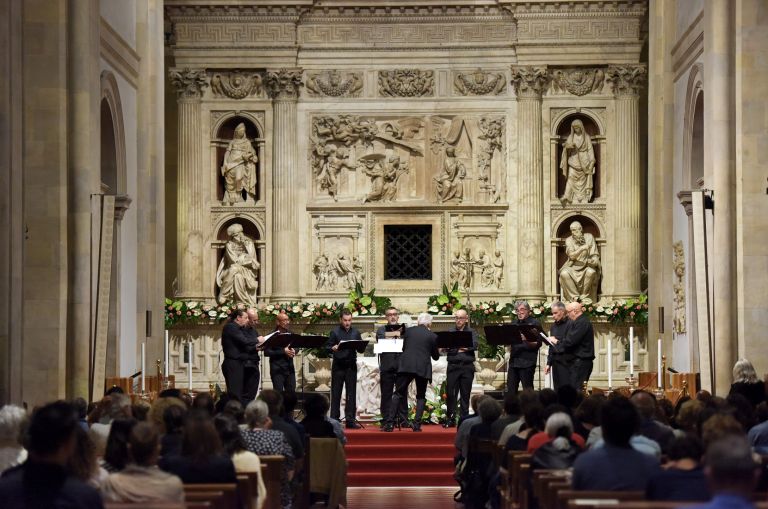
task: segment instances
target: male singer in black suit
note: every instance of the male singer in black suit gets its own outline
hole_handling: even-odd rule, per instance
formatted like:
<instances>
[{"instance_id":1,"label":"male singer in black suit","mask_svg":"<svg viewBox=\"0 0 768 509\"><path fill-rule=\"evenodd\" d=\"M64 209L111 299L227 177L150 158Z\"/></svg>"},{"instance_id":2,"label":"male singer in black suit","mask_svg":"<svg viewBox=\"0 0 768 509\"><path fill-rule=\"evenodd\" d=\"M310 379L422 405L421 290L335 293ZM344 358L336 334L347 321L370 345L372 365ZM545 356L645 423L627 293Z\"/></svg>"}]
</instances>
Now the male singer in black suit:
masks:
<instances>
[{"instance_id":1,"label":"male singer in black suit","mask_svg":"<svg viewBox=\"0 0 768 509\"><path fill-rule=\"evenodd\" d=\"M522 342L511 347L507 389L511 392L517 393L519 384L522 384L522 389L533 389L534 376L538 358L538 350L541 344L539 341L529 341L522 335ZM514 303L518 320L514 323L518 325L527 325L536 327L540 330L543 330L540 322L531 316L531 309L528 301L518 301Z\"/></svg>"},{"instance_id":2,"label":"male singer in black suit","mask_svg":"<svg viewBox=\"0 0 768 509\"><path fill-rule=\"evenodd\" d=\"M274 391L281 392L288 391L295 392L296 382L295 370L293 360L296 354L295 350L289 346L282 348L267 348L264 353L270 360L270 374ZM290 333L288 327L290 323L290 319L286 313L280 312L276 317L276 330L279 334Z\"/></svg>"},{"instance_id":3,"label":"male singer in black suit","mask_svg":"<svg viewBox=\"0 0 768 509\"><path fill-rule=\"evenodd\" d=\"M250 323L246 311L241 309L233 309L222 331L222 349L225 356L221 367L228 393L242 403L246 403L244 397L246 364L253 354L258 357L256 351L259 341L257 332L253 338L246 330ZM256 385L258 386L258 367L257 365ZM249 379L248 384L248 390L251 382Z\"/></svg>"},{"instance_id":4,"label":"male singer in black suit","mask_svg":"<svg viewBox=\"0 0 768 509\"><path fill-rule=\"evenodd\" d=\"M379 354L380 380L381 399L380 410L383 422L387 418L392 400L400 357L401 353L390 352ZM385 312L387 324L378 328L376 332L376 337L377 341L386 338L386 333L398 331L403 336L406 325L398 323L399 319L399 312L397 308L393 307L389 307ZM407 420L407 400L400 400L400 416L403 421Z\"/></svg>"},{"instance_id":5,"label":"male singer in black suit","mask_svg":"<svg viewBox=\"0 0 768 509\"><path fill-rule=\"evenodd\" d=\"M361 334L357 329L352 327L352 313L347 309L342 309L340 316L340 325L333 329L329 336L328 348L332 351L333 358L331 370L332 374L331 385L331 396L330 417L338 421L340 417L340 407L342 388L346 386L345 409L346 429L357 429L361 427L356 421L356 388L357 380L356 349L339 349L340 343L355 340L362 340Z\"/></svg>"},{"instance_id":6,"label":"male singer in black suit","mask_svg":"<svg viewBox=\"0 0 768 509\"><path fill-rule=\"evenodd\" d=\"M550 342L556 345L565 352L574 355L570 368L570 376L571 384L577 391L581 391L584 383L589 380L593 368L594 352L594 333L592 325L583 313L582 304L577 302L568 303L566 308L570 322L566 335L561 341L554 337L550 337Z\"/></svg>"},{"instance_id":7,"label":"male singer in black suit","mask_svg":"<svg viewBox=\"0 0 768 509\"><path fill-rule=\"evenodd\" d=\"M450 332L457 331L471 332L473 348L455 348L447 349L447 382L446 386L447 396L447 415L446 420L443 424L444 427L454 427L456 423L455 409L458 397L460 394L460 417L465 418L469 412L469 402L475 371L475 354L478 344L477 332L469 326L469 319L467 311L459 308L454 314L455 326L448 329Z\"/></svg>"},{"instance_id":8,"label":"male singer in black suit","mask_svg":"<svg viewBox=\"0 0 768 509\"><path fill-rule=\"evenodd\" d=\"M393 396L389 414L382 430L388 432L393 431L393 420L401 399L407 399L408 388L412 380L416 380L416 410L413 425L413 431L421 432L421 422L426 404L426 389L432 375L432 366L430 358L434 360L439 360L439 354L436 344L436 335L430 331L432 320L432 315L425 313L421 313L418 318L416 327L406 329L403 345L403 352L400 358L397 378L395 395Z\"/></svg>"},{"instance_id":9,"label":"male singer in black suit","mask_svg":"<svg viewBox=\"0 0 768 509\"><path fill-rule=\"evenodd\" d=\"M243 383L243 398L241 402L245 408L250 401L254 400L258 392L260 380L260 357L257 349L248 352L247 358L244 362ZM258 332L257 327L259 323L258 312L253 308L249 308L246 312L249 321L248 325L244 328L244 332L249 339L256 342L260 346L264 339Z\"/></svg>"},{"instance_id":10,"label":"male singer in black suit","mask_svg":"<svg viewBox=\"0 0 768 509\"><path fill-rule=\"evenodd\" d=\"M552 372L554 389L556 390L565 385L571 385L570 367L574 359L573 353L565 352L562 348L562 344L549 346L548 350L547 365L545 369L545 376ZM562 302L558 301L552 303L551 309L554 322L551 327L549 335L556 338L560 343L565 337L570 323L567 316L566 307Z\"/></svg>"}]
</instances>

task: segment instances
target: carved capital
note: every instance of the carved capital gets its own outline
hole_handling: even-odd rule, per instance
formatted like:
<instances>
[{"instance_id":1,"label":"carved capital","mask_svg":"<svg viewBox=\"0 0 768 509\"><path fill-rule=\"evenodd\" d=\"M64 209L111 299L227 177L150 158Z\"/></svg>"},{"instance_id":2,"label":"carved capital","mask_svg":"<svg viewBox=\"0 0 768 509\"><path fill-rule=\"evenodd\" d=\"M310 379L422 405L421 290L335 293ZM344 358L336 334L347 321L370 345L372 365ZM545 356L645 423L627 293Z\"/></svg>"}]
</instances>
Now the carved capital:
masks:
<instances>
[{"instance_id":1,"label":"carved capital","mask_svg":"<svg viewBox=\"0 0 768 509\"><path fill-rule=\"evenodd\" d=\"M413 97L434 96L434 71L424 71L416 69L396 69L391 71L379 71L378 82L380 95L386 97Z\"/></svg>"},{"instance_id":2,"label":"carved capital","mask_svg":"<svg viewBox=\"0 0 768 509\"><path fill-rule=\"evenodd\" d=\"M125 213L129 208L132 201L129 195L125 194L115 195L115 200L114 217L115 221L121 221L123 218Z\"/></svg>"},{"instance_id":3,"label":"carved capital","mask_svg":"<svg viewBox=\"0 0 768 509\"><path fill-rule=\"evenodd\" d=\"M208 84L205 70L199 69L192 69L186 68L182 70L174 69L170 70L169 75L171 82L176 88L178 98L197 99L202 98L203 90Z\"/></svg>"},{"instance_id":4,"label":"carved capital","mask_svg":"<svg viewBox=\"0 0 768 509\"><path fill-rule=\"evenodd\" d=\"M647 80L647 69L645 65L625 65L623 66L610 66L606 73L606 78L613 86L613 92L616 97L623 96L637 96L645 85Z\"/></svg>"},{"instance_id":5,"label":"carved capital","mask_svg":"<svg viewBox=\"0 0 768 509\"><path fill-rule=\"evenodd\" d=\"M298 68L288 69L285 68L267 72L264 81L267 93L271 99L278 100L298 100L300 87L303 86L302 77L302 69Z\"/></svg>"},{"instance_id":6,"label":"carved capital","mask_svg":"<svg viewBox=\"0 0 768 509\"><path fill-rule=\"evenodd\" d=\"M231 72L216 72L211 75L211 89L214 95L220 97L228 97L234 99L243 99L249 96L261 94L262 90L262 77L259 73L253 72L229 71Z\"/></svg>"},{"instance_id":7,"label":"carved capital","mask_svg":"<svg viewBox=\"0 0 768 509\"><path fill-rule=\"evenodd\" d=\"M683 207L688 217L692 216L692 191L681 191L676 194L680 203Z\"/></svg>"},{"instance_id":8,"label":"carved capital","mask_svg":"<svg viewBox=\"0 0 768 509\"><path fill-rule=\"evenodd\" d=\"M514 87L517 97L535 98L540 98L542 94L549 86L551 78L546 66L511 66L512 74L511 82Z\"/></svg>"}]
</instances>

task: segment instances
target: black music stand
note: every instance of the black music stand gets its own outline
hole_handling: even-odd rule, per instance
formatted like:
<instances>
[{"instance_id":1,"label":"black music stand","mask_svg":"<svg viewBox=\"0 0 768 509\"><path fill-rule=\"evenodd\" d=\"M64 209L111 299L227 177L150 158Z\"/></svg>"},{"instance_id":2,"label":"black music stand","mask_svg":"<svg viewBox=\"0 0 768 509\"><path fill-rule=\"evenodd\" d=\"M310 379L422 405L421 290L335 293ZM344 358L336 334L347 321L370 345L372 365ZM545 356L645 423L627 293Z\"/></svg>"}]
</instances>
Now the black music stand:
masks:
<instances>
[{"instance_id":1,"label":"black music stand","mask_svg":"<svg viewBox=\"0 0 768 509\"><path fill-rule=\"evenodd\" d=\"M500 325L492 325L484 326L484 330L487 342L491 345L498 346L510 346L522 343L521 334L518 324L502 324ZM509 370L509 359L507 359L505 364L503 394L506 394L507 388L507 374Z\"/></svg>"},{"instance_id":2,"label":"black music stand","mask_svg":"<svg viewBox=\"0 0 768 509\"><path fill-rule=\"evenodd\" d=\"M473 348L474 346L471 332L467 331L441 331L436 332L437 338L436 342L439 349L448 349Z\"/></svg>"}]
</instances>

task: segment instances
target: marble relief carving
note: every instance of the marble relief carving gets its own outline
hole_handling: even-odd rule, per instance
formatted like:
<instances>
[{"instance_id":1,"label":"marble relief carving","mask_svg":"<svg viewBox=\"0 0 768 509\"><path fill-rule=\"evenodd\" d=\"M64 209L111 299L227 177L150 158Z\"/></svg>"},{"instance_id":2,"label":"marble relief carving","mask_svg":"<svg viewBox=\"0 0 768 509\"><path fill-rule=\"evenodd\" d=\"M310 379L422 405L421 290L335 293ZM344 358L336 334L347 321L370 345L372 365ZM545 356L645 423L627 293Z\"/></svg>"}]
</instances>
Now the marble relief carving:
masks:
<instances>
[{"instance_id":1,"label":"marble relief carving","mask_svg":"<svg viewBox=\"0 0 768 509\"><path fill-rule=\"evenodd\" d=\"M511 82L513 84L516 94L521 97L528 97L539 98L544 91L548 88L551 78L546 66L511 66L512 73Z\"/></svg>"},{"instance_id":2,"label":"marble relief carving","mask_svg":"<svg viewBox=\"0 0 768 509\"><path fill-rule=\"evenodd\" d=\"M570 302L578 300L582 302L597 302L597 290L601 272L601 263L597 244L592 234L584 232L581 223L574 221L570 225L571 235L565 239L565 252L567 259L559 271L559 279L561 287L561 297L564 302Z\"/></svg>"},{"instance_id":3,"label":"marble relief carving","mask_svg":"<svg viewBox=\"0 0 768 509\"><path fill-rule=\"evenodd\" d=\"M552 91L556 93L569 93L578 96L583 96L592 93L600 93L603 88L605 80L605 73L603 69L599 68L574 68L572 69L558 69L552 70Z\"/></svg>"},{"instance_id":4,"label":"marble relief carving","mask_svg":"<svg viewBox=\"0 0 768 509\"><path fill-rule=\"evenodd\" d=\"M397 69L389 71L379 71L378 79L379 89L379 94L386 97L413 97L434 96L434 71L424 71L416 69Z\"/></svg>"},{"instance_id":5,"label":"marble relief carving","mask_svg":"<svg viewBox=\"0 0 768 509\"><path fill-rule=\"evenodd\" d=\"M219 289L217 299L220 304L231 301L242 303L251 306L255 305L257 301L258 281L258 274L261 266L257 259L256 249L253 240L244 234L242 225L235 223L227 228L228 241L226 242L224 255L219 265L216 275L216 283Z\"/></svg>"},{"instance_id":6,"label":"marble relief carving","mask_svg":"<svg viewBox=\"0 0 768 509\"><path fill-rule=\"evenodd\" d=\"M218 72L211 75L211 89L214 95L218 97L226 97L234 99L244 99L250 96L261 94L263 90L262 81L262 77L259 73L251 72L232 71L230 72Z\"/></svg>"},{"instance_id":7,"label":"marble relief carving","mask_svg":"<svg viewBox=\"0 0 768 509\"><path fill-rule=\"evenodd\" d=\"M469 290L480 289L500 289L504 271L504 259L499 250L494 251L493 256L481 247L474 254L471 247L465 247L462 251L454 250L450 263L449 280L452 286L455 282L460 288Z\"/></svg>"},{"instance_id":8,"label":"marble relief carving","mask_svg":"<svg viewBox=\"0 0 768 509\"><path fill-rule=\"evenodd\" d=\"M360 73L355 72L343 74L337 70L331 70L320 73L309 73L306 82L306 89L310 95L318 96L339 97L354 97L359 95L363 87L363 81Z\"/></svg>"},{"instance_id":9,"label":"marble relief carving","mask_svg":"<svg viewBox=\"0 0 768 509\"><path fill-rule=\"evenodd\" d=\"M221 205L231 205L239 203L253 204L256 200L256 183L257 176L256 165L258 157L251 142L247 137L245 125L241 122L236 128L232 139L228 144L221 169L221 173L225 181L225 193Z\"/></svg>"},{"instance_id":10,"label":"marble relief carving","mask_svg":"<svg viewBox=\"0 0 768 509\"><path fill-rule=\"evenodd\" d=\"M685 277L685 262L683 242L678 241L673 244L674 256L673 265L675 276L675 280L673 284L673 297L674 305L673 328L674 332L678 334L682 334L686 332L686 300Z\"/></svg>"},{"instance_id":11,"label":"marble relief carving","mask_svg":"<svg viewBox=\"0 0 768 509\"><path fill-rule=\"evenodd\" d=\"M505 127L504 120L501 116L497 118L481 118L479 124L479 128L482 134L478 138L484 142L478 153L477 163L479 172L478 177L480 184L480 188L488 193L491 202L495 203L500 200L500 192L499 185L493 182L492 175L492 162L495 153L500 153L503 147L503 143Z\"/></svg>"},{"instance_id":12,"label":"marble relief carving","mask_svg":"<svg viewBox=\"0 0 768 509\"><path fill-rule=\"evenodd\" d=\"M363 279L363 265L359 258L355 256L350 259L347 255L340 253L329 256L324 253L322 253L315 258L312 269L315 279L315 289L318 291L335 291L339 289L349 290L354 288L357 283L362 283Z\"/></svg>"},{"instance_id":13,"label":"marble relief carving","mask_svg":"<svg viewBox=\"0 0 768 509\"><path fill-rule=\"evenodd\" d=\"M174 69L169 71L169 75L171 82L176 89L179 98L201 98L203 93L203 89L208 86L207 77L205 70L199 69L192 69L186 68L182 70Z\"/></svg>"},{"instance_id":14,"label":"marble relief carving","mask_svg":"<svg viewBox=\"0 0 768 509\"><path fill-rule=\"evenodd\" d=\"M434 177L436 196L438 203L455 200L461 204L464 194L464 180L467 176L467 172L463 163L459 160L457 160L454 147L449 146L445 150L445 157L441 173L436 177Z\"/></svg>"},{"instance_id":15,"label":"marble relief carving","mask_svg":"<svg viewBox=\"0 0 768 509\"><path fill-rule=\"evenodd\" d=\"M297 99L299 94L300 87L303 86L302 77L302 71L298 69L279 69L279 70L267 72L264 79L264 83L266 91L269 97L276 100L293 99Z\"/></svg>"},{"instance_id":16,"label":"marble relief carving","mask_svg":"<svg viewBox=\"0 0 768 509\"><path fill-rule=\"evenodd\" d=\"M473 95L477 96L492 95L497 95L503 92L506 88L506 79L503 73L499 73L485 72L480 69L470 73L456 73L454 80L454 87L455 91L462 95L467 96Z\"/></svg>"}]
</instances>

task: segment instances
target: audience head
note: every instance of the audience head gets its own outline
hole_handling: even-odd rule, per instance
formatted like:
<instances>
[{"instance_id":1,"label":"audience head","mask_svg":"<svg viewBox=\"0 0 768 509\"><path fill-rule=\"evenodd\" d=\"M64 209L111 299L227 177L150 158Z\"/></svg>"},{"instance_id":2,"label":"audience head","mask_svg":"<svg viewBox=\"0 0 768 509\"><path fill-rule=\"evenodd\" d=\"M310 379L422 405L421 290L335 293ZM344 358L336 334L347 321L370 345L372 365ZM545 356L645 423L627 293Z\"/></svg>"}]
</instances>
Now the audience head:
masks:
<instances>
[{"instance_id":1,"label":"audience head","mask_svg":"<svg viewBox=\"0 0 768 509\"><path fill-rule=\"evenodd\" d=\"M492 397L485 394L473 394L470 399L470 406L474 414L478 414L479 405L486 399Z\"/></svg>"},{"instance_id":2,"label":"audience head","mask_svg":"<svg viewBox=\"0 0 768 509\"><path fill-rule=\"evenodd\" d=\"M520 400L517 394L513 392L508 392L504 398L504 414L508 416L519 416L521 412L520 405Z\"/></svg>"},{"instance_id":3,"label":"audience head","mask_svg":"<svg viewBox=\"0 0 768 509\"><path fill-rule=\"evenodd\" d=\"M242 424L244 421L244 409L242 404L236 399L228 400L221 413L231 416L238 424Z\"/></svg>"},{"instance_id":4,"label":"audience head","mask_svg":"<svg viewBox=\"0 0 768 509\"><path fill-rule=\"evenodd\" d=\"M544 430L550 438L553 438L553 446L557 449L567 449L570 445L571 436L574 432L573 423L570 416L564 412L555 412L547 418Z\"/></svg>"},{"instance_id":5,"label":"audience head","mask_svg":"<svg viewBox=\"0 0 768 509\"><path fill-rule=\"evenodd\" d=\"M150 402L139 400L131 405L131 410L132 414L135 419L142 422L146 421L151 407Z\"/></svg>"},{"instance_id":6,"label":"audience head","mask_svg":"<svg viewBox=\"0 0 768 509\"><path fill-rule=\"evenodd\" d=\"M106 444L104 455L104 461L116 470L123 470L130 460L128 453L128 442L131 431L138 422L133 419L117 419L112 422Z\"/></svg>"},{"instance_id":7,"label":"audience head","mask_svg":"<svg viewBox=\"0 0 768 509\"><path fill-rule=\"evenodd\" d=\"M539 391L538 398L543 407L547 407L554 404L558 404L558 398L557 393L552 389L546 388Z\"/></svg>"},{"instance_id":8,"label":"audience head","mask_svg":"<svg viewBox=\"0 0 768 509\"><path fill-rule=\"evenodd\" d=\"M744 430L748 430L756 424L756 419L754 406L752 404L745 396L739 393L733 393L728 395L726 400L733 416L740 424Z\"/></svg>"},{"instance_id":9,"label":"audience head","mask_svg":"<svg viewBox=\"0 0 768 509\"><path fill-rule=\"evenodd\" d=\"M315 393L311 393L306 396L304 403L304 410L306 418L313 418L323 419L328 411L329 409L329 403L327 397L321 394Z\"/></svg>"},{"instance_id":10,"label":"audience head","mask_svg":"<svg viewBox=\"0 0 768 509\"><path fill-rule=\"evenodd\" d=\"M268 428L270 424L269 409L266 403L262 399L257 399L250 402L245 409L245 419L248 426L252 428Z\"/></svg>"},{"instance_id":11,"label":"audience head","mask_svg":"<svg viewBox=\"0 0 768 509\"><path fill-rule=\"evenodd\" d=\"M83 482L88 482L97 474L98 464L96 445L86 431L78 425L75 431L75 446L73 452L68 458L67 469L71 475Z\"/></svg>"},{"instance_id":12,"label":"audience head","mask_svg":"<svg viewBox=\"0 0 768 509\"><path fill-rule=\"evenodd\" d=\"M174 404L174 405L167 406L163 412L162 418L166 434L181 433L183 430L184 423L187 413L187 408L181 405Z\"/></svg>"},{"instance_id":13,"label":"audience head","mask_svg":"<svg viewBox=\"0 0 768 509\"><path fill-rule=\"evenodd\" d=\"M495 422L500 417L502 409L500 404L492 397L488 397L479 404L478 408L478 412L482 422L488 424Z\"/></svg>"},{"instance_id":14,"label":"audience head","mask_svg":"<svg viewBox=\"0 0 768 509\"><path fill-rule=\"evenodd\" d=\"M743 435L744 431L739 423L733 416L722 413L716 413L710 417L703 423L702 430L702 440L708 451L711 444L729 435Z\"/></svg>"},{"instance_id":15,"label":"audience head","mask_svg":"<svg viewBox=\"0 0 768 509\"><path fill-rule=\"evenodd\" d=\"M661 422L668 425L672 423L674 420L675 409L671 401L666 398L657 401L657 407L656 418Z\"/></svg>"},{"instance_id":16,"label":"audience head","mask_svg":"<svg viewBox=\"0 0 768 509\"><path fill-rule=\"evenodd\" d=\"M751 499L759 474L759 466L753 458L751 449L745 437L736 435L727 435L712 442L707 448L705 463L705 472L713 494L722 493L739 494Z\"/></svg>"},{"instance_id":17,"label":"audience head","mask_svg":"<svg viewBox=\"0 0 768 509\"><path fill-rule=\"evenodd\" d=\"M58 401L46 405L36 410L32 415L28 429L26 446L31 456L40 461L52 462L65 465L68 459L73 453L75 448L76 432L80 428L74 407L70 404L63 401Z\"/></svg>"},{"instance_id":18,"label":"audience head","mask_svg":"<svg viewBox=\"0 0 768 509\"><path fill-rule=\"evenodd\" d=\"M417 320L417 325L422 325L427 327L427 328L431 327L432 322L434 317L430 314L425 312L419 314Z\"/></svg>"},{"instance_id":19,"label":"audience head","mask_svg":"<svg viewBox=\"0 0 768 509\"><path fill-rule=\"evenodd\" d=\"M131 407L131 401L129 396L121 392L119 393L114 393L109 396L109 403L107 408L106 417L110 420L126 418L132 418Z\"/></svg>"},{"instance_id":20,"label":"audience head","mask_svg":"<svg viewBox=\"0 0 768 509\"><path fill-rule=\"evenodd\" d=\"M270 417L279 416L283 414L283 398L282 394L274 390L266 389L261 391L257 398L258 399L266 403L268 408Z\"/></svg>"},{"instance_id":21,"label":"audience head","mask_svg":"<svg viewBox=\"0 0 768 509\"><path fill-rule=\"evenodd\" d=\"M700 401L696 400L689 400L681 406L675 418L675 422L679 428L689 433L695 432L699 420L699 416L705 406Z\"/></svg>"},{"instance_id":22,"label":"audience head","mask_svg":"<svg viewBox=\"0 0 768 509\"><path fill-rule=\"evenodd\" d=\"M603 407L607 400L605 396L601 394L593 394L586 398L585 398L575 411L574 415L576 419L584 425L595 427L600 425L600 414Z\"/></svg>"},{"instance_id":23,"label":"audience head","mask_svg":"<svg viewBox=\"0 0 768 509\"><path fill-rule=\"evenodd\" d=\"M759 381L755 368L749 360L741 358L736 362L733 368L733 383L758 383Z\"/></svg>"},{"instance_id":24,"label":"audience head","mask_svg":"<svg viewBox=\"0 0 768 509\"><path fill-rule=\"evenodd\" d=\"M223 452L221 441L210 417L207 413L199 410L191 411L185 423L182 444L182 456L190 459L196 463L204 463Z\"/></svg>"},{"instance_id":25,"label":"audience head","mask_svg":"<svg viewBox=\"0 0 768 509\"><path fill-rule=\"evenodd\" d=\"M159 434L155 426L147 422L139 422L132 429L129 437L128 446L128 450L131 461L137 465L147 467L154 466L157 462L160 452L160 447Z\"/></svg>"},{"instance_id":26,"label":"audience head","mask_svg":"<svg viewBox=\"0 0 768 509\"><path fill-rule=\"evenodd\" d=\"M23 408L13 405L5 405L0 410L0 446L12 447L21 445L28 421L27 414Z\"/></svg>"},{"instance_id":27,"label":"audience head","mask_svg":"<svg viewBox=\"0 0 768 509\"><path fill-rule=\"evenodd\" d=\"M297 394L293 391L286 391L282 394L283 398L283 415L287 418L293 418L294 411L298 403L298 399Z\"/></svg>"},{"instance_id":28,"label":"audience head","mask_svg":"<svg viewBox=\"0 0 768 509\"><path fill-rule=\"evenodd\" d=\"M179 398L182 394L180 389L174 388L168 388L170 389L165 389L160 392L158 396L160 398Z\"/></svg>"},{"instance_id":29,"label":"audience head","mask_svg":"<svg viewBox=\"0 0 768 509\"><path fill-rule=\"evenodd\" d=\"M558 403L570 410L576 409L582 400L582 394L569 384L565 384L558 388L556 392L558 401Z\"/></svg>"},{"instance_id":30,"label":"audience head","mask_svg":"<svg viewBox=\"0 0 768 509\"><path fill-rule=\"evenodd\" d=\"M601 410L601 424L603 436L606 443L613 446L622 447L629 447L630 438L634 435L639 425L639 416L635 406L626 398L621 397L608 400Z\"/></svg>"},{"instance_id":31,"label":"audience head","mask_svg":"<svg viewBox=\"0 0 768 509\"><path fill-rule=\"evenodd\" d=\"M656 415L657 406L656 398L648 392L642 390L638 390L631 395L630 400L635 407L640 417L644 420L653 419Z\"/></svg>"},{"instance_id":32,"label":"audience head","mask_svg":"<svg viewBox=\"0 0 768 509\"><path fill-rule=\"evenodd\" d=\"M85 399L81 397L78 397L73 399L71 403L76 411L77 415L80 420L85 420L87 416L88 412L88 404Z\"/></svg>"},{"instance_id":33,"label":"audience head","mask_svg":"<svg viewBox=\"0 0 768 509\"><path fill-rule=\"evenodd\" d=\"M544 419L543 417L544 409L541 404L536 401L525 406L523 410L525 429L535 431L533 432L543 431L544 427Z\"/></svg>"},{"instance_id":34,"label":"audience head","mask_svg":"<svg viewBox=\"0 0 768 509\"><path fill-rule=\"evenodd\" d=\"M669 443L667 454L668 459L676 462L682 460L694 460L697 464L701 461L703 453L703 447L700 440L696 437L692 435L685 435L680 437L677 437Z\"/></svg>"},{"instance_id":35,"label":"audience head","mask_svg":"<svg viewBox=\"0 0 768 509\"><path fill-rule=\"evenodd\" d=\"M193 410L200 410L206 412L210 418L214 415L214 399L208 392L204 392L197 394L193 401L192 406Z\"/></svg>"},{"instance_id":36,"label":"audience head","mask_svg":"<svg viewBox=\"0 0 768 509\"><path fill-rule=\"evenodd\" d=\"M116 385L113 385L113 386L106 390L105 392L105 396L111 396L115 394L124 394L124 390L120 387Z\"/></svg>"},{"instance_id":37,"label":"audience head","mask_svg":"<svg viewBox=\"0 0 768 509\"><path fill-rule=\"evenodd\" d=\"M230 456L247 449L246 445L237 423L230 415L224 414L220 414L214 418L214 425L221 441L225 453Z\"/></svg>"}]
</instances>

